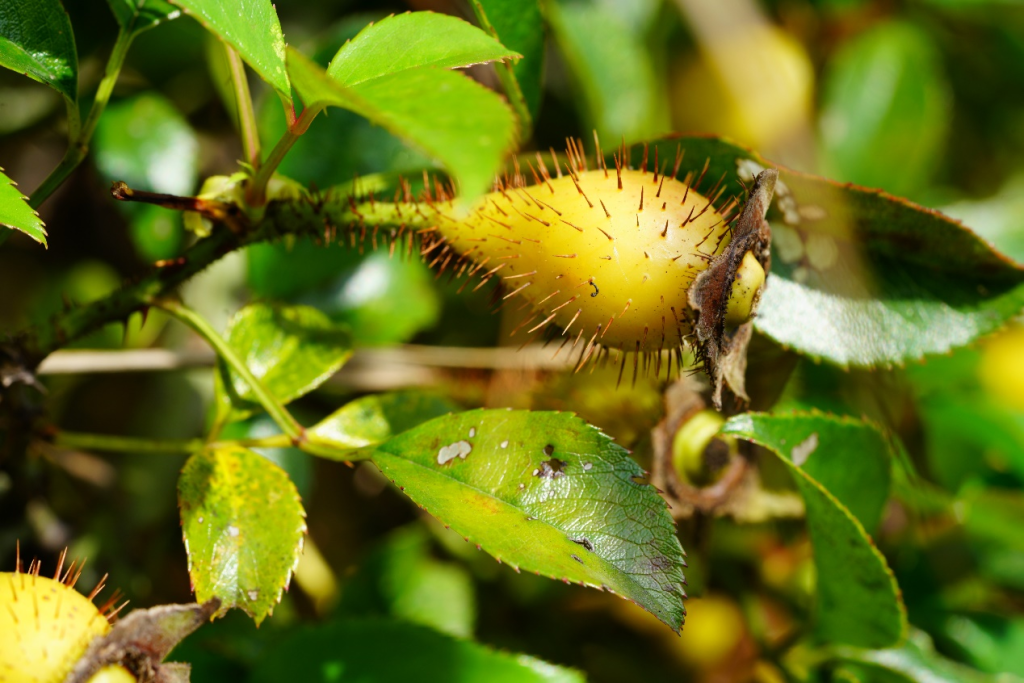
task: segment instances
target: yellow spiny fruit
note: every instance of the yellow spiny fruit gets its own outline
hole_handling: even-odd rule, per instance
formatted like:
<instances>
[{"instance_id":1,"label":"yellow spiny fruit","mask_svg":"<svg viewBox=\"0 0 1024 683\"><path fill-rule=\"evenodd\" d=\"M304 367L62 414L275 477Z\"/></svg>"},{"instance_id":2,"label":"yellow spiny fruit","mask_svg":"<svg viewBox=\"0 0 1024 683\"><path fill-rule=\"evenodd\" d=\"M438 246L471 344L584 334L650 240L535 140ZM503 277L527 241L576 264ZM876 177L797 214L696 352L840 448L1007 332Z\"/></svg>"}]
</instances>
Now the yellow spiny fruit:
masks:
<instances>
[{"instance_id":1,"label":"yellow spiny fruit","mask_svg":"<svg viewBox=\"0 0 1024 683\"><path fill-rule=\"evenodd\" d=\"M675 179L683 156L679 149L671 173L659 169L656 154L651 172L647 170L647 147L639 171L626 166L628 153L624 146L615 155L615 169L608 169L599 156L597 169L588 169L578 141L569 140L565 172L552 177L539 153L530 168L536 182L528 187L516 161L516 172L467 209L454 204L454 192L436 182L414 203L407 183L402 185L406 201L350 203L363 238L371 227L373 246L377 246L380 225L401 226L387 237L392 252L409 230L420 233L422 254L431 265L481 279L477 289L490 281L501 282L500 300L522 299L533 309L515 329L539 336L548 327L560 328L564 340L560 349L571 342L578 369L592 359L606 357L597 350L618 349L624 367L628 353L634 356L634 376L641 355L645 369L660 373L664 351L674 351L679 371L685 341L694 341L699 362L714 380L716 404L723 376L718 366L723 353L745 349L748 329L733 348L732 335L752 317L765 282L770 231L763 219L774 185L775 171L765 171L753 187L740 223L731 224L738 198L723 200L725 174L706 194L699 189L711 163L708 159L701 173ZM743 395L736 371L734 386ZM672 355L668 355L668 368L671 375ZM349 232L354 245L358 233Z\"/></svg>"},{"instance_id":2,"label":"yellow spiny fruit","mask_svg":"<svg viewBox=\"0 0 1024 683\"><path fill-rule=\"evenodd\" d=\"M691 314L686 293L696 278L730 243L730 216L737 203L729 200L724 208L718 208L721 182L706 196L695 189L706 173L676 180L681 153L671 174L646 169L646 160L640 170L625 168L626 149L617 154L616 167L587 170L578 143L570 141L565 175L551 176L538 155L537 183L528 187L520 174L477 202L466 215L459 215L446 193L438 189L425 204L417 205L418 218L406 214L401 222L419 227L425 225L423 252L433 264L462 263L459 272L503 283L502 299L522 297L535 309L518 328L534 334L551 325L560 327L566 343L581 344L579 365L590 359L598 345L640 355L679 348L691 331Z\"/></svg>"},{"instance_id":3,"label":"yellow spiny fruit","mask_svg":"<svg viewBox=\"0 0 1024 683\"><path fill-rule=\"evenodd\" d=\"M110 629L108 619L91 601L73 588L73 565L63 581L38 575L38 564L34 564L35 572L0 573L0 683L61 683L94 638L106 634Z\"/></svg>"}]
</instances>

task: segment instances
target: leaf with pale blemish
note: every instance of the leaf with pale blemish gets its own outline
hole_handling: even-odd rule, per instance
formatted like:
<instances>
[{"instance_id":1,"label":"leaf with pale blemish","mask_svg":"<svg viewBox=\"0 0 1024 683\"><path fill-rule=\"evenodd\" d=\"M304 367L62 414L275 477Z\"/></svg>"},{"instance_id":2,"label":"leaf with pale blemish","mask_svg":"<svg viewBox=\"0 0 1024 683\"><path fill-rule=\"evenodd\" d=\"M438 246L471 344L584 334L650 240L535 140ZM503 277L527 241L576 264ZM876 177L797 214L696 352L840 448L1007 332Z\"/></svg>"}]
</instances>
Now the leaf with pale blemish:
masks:
<instances>
[{"instance_id":1,"label":"leaf with pale blemish","mask_svg":"<svg viewBox=\"0 0 1024 683\"><path fill-rule=\"evenodd\" d=\"M907 619L899 588L885 560L850 507L856 507L859 517L869 522L877 520L879 506L886 499L890 448L882 435L868 424L814 413L778 416L748 413L733 417L724 426L721 432L754 442L770 450L789 468L805 501L808 527L817 571L817 625L820 635L826 640L863 647L875 648L892 646L906 633Z\"/></svg>"},{"instance_id":2,"label":"leaf with pale blemish","mask_svg":"<svg viewBox=\"0 0 1024 683\"><path fill-rule=\"evenodd\" d=\"M479 410L437 418L378 445L371 458L381 471L417 503L455 531L505 563L554 578L608 589L638 604L676 630L683 624L683 554L663 499L643 479L645 472L609 437L572 414L527 411Z\"/></svg>"},{"instance_id":3,"label":"leaf with pale blemish","mask_svg":"<svg viewBox=\"0 0 1024 683\"><path fill-rule=\"evenodd\" d=\"M233 607L241 608L258 623L272 612L289 580L300 555L305 527L305 514L294 486L284 471L264 457L246 449L236 447L201 451L188 458L178 483L180 512L192 586L198 601L204 602L212 598L221 599L221 612Z\"/></svg>"}]
</instances>

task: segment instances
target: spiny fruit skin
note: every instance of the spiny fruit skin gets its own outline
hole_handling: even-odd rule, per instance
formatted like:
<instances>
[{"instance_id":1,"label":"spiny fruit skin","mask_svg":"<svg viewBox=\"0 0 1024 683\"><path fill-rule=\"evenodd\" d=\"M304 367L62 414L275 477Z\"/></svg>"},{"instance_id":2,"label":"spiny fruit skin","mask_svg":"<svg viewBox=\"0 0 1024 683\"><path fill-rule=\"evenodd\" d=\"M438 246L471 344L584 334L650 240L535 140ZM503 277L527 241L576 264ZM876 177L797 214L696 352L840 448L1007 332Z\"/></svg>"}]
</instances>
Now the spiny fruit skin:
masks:
<instances>
[{"instance_id":1,"label":"spiny fruit skin","mask_svg":"<svg viewBox=\"0 0 1024 683\"><path fill-rule=\"evenodd\" d=\"M30 573L0 573L0 683L61 683L92 640L110 631L108 620L89 599L60 581Z\"/></svg>"},{"instance_id":2,"label":"spiny fruit skin","mask_svg":"<svg viewBox=\"0 0 1024 683\"><path fill-rule=\"evenodd\" d=\"M711 200L671 176L631 169L612 170L596 169L548 179L532 187L507 187L484 197L466 218L459 218L442 203L435 204L438 217L436 227L453 251L476 263L469 273L502 279L508 298L518 294L532 303L537 312L525 325L531 332L553 322L569 336L628 351L646 352L679 347L690 331L686 292L696 277L729 242L729 224Z\"/></svg>"}]
</instances>

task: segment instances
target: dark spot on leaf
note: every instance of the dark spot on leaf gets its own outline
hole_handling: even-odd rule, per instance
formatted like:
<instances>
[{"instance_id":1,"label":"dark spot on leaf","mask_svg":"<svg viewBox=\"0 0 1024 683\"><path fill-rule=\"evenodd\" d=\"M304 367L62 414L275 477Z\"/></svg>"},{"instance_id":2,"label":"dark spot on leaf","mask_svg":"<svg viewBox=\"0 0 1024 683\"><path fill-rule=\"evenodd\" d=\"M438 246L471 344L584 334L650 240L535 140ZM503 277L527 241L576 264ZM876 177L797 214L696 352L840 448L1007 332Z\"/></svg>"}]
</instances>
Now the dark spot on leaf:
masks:
<instances>
[{"instance_id":1,"label":"dark spot on leaf","mask_svg":"<svg viewBox=\"0 0 1024 683\"><path fill-rule=\"evenodd\" d=\"M583 546L587 551L593 551L594 547L591 541L584 537L578 539L570 538L571 541L578 544Z\"/></svg>"},{"instance_id":2,"label":"dark spot on leaf","mask_svg":"<svg viewBox=\"0 0 1024 683\"><path fill-rule=\"evenodd\" d=\"M550 457L553 454L554 450L554 446L551 444L547 444L543 450L544 454Z\"/></svg>"},{"instance_id":3,"label":"dark spot on leaf","mask_svg":"<svg viewBox=\"0 0 1024 683\"><path fill-rule=\"evenodd\" d=\"M661 555L657 555L649 559L651 567L658 570L662 570L670 568L672 565L672 561L668 557Z\"/></svg>"},{"instance_id":4,"label":"dark spot on leaf","mask_svg":"<svg viewBox=\"0 0 1024 683\"><path fill-rule=\"evenodd\" d=\"M635 475L631 477L631 481L639 485L649 485L650 483L646 476L642 475Z\"/></svg>"},{"instance_id":5,"label":"dark spot on leaf","mask_svg":"<svg viewBox=\"0 0 1024 683\"><path fill-rule=\"evenodd\" d=\"M573 559L582 564L583 564L583 562L579 557L574 554L571 555L572 559Z\"/></svg>"},{"instance_id":6,"label":"dark spot on leaf","mask_svg":"<svg viewBox=\"0 0 1024 683\"><path fill-rule=\"evenodd\" d=\"M564 475L564 470L567 465L565 461L560 460L556 458L551 458L550 460L542 462L539 468L534 470L534 476L553 479Z\"/></svg>"}]
</instances>

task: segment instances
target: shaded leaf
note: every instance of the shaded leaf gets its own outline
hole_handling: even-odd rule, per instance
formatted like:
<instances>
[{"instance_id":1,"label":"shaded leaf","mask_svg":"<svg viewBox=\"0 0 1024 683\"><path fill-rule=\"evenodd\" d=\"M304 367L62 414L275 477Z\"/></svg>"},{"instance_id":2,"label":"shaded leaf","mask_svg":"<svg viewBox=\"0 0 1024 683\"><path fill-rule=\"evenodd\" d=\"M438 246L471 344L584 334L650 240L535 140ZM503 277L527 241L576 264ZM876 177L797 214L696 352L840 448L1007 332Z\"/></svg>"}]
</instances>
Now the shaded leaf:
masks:
<instances>
[{"instance_id":1,"label":"shaded leaf","mask_svg":"<svg viewBox=\"0 0 1024 683\"><path fill-rule=\"evenodd\" d=\"M733 417L723 426L722 433L739 437L766 447L788 466L805 501L808 529L817 570L817 629L822 638L835 642L867 647L885 647L898 642L906 628L906 613L896 581L884 558L874 545L863 526L847 507L804 467L797 466L809 444L805 435L812 427L820 435L816 452L810 454L806 462L842 457L841 445L822 441L822 435L841 439L856 438L842 420L835 420L835 425L828 424L829 418L813 415L790 418L748 413ZM812 467L849 498L870 493L846 488L840 466L826 462ZM881 437L863 433L860 438L870 440ZM851 455L844 461L847 468L855 458ZM858 453L862 457L871 457L866 453Z\"/></svg>"},{"instance_id":2,"label":"shaded leaf","mask_svg":"<svg viewBox=\"0 0 1024 683\"><path fill-rule=\"evenodd\" d=\"M782 345L809 356L843 366L871 367L895 365L959 347L998 329L1024 308L1024 271L962 225L936 212L876 190L835 183L826 179L781 168L773 210L769 214L773 230L772 270L754 322L756 329ZM723 197L744 196L740 181L748 182L769 163L747 150L720 139L705 137L671 137L651 144L650 157L657 148L661 159L672 159L679 145L687 151L679 174L700 173L706 160L710 162L702 188L706 191L725 173ZM633 148L633 165L638 166L643 149Z\"/></svg>"},{"instance_id":3,"label":"shaded leaf","mask_svg":"<svg viewBox=\"0 0 1024 683\"><path fill-rule=\"evenodd\" d=\"M391 16L369 26L339 50L327 69L327 75L346 86L352 86L381 77L421 67L455 68L507 59L519 56L476 27L456 17L430 12L415 12Z\"/></svg>"},{"instance_id":4,"label":"shaded leaf","mask_svg":"<svg viewBox=\"0 0 1024 683\"><path fill-rule=\"evenodd\" d=\"M352 353L351 338L348 328L334 323L320 311L306 306L289 306L258 303L244 307L229 322L224 338L253 374L281 403L287 403L313 390L329 378L350 358ZM220 361L218 386L224 389L238 412L242 414L258 409L255 398L246 382Z\"/></svg>"},{"instance_id":5,"label":"shaded leaf","mask_svg":"<svg viewBox=\"0 0 1024 683\"><path fill-rule=\"evenodd\" d=\"M929 630L940 644L942 651L968 662L980 670L995 674L1008 673L1024 678L1024 619L1017 617L1007 618L999 615L980 613L945 614L936 624L929 624Z\"/></svg>"},{"instance_id":6,"label":"shaded leaf","mask_svg":"<svg viewBox=\"0 0 1024 683\"><path fill-rule=\"evenodd\" d=\"M241 608L258 623L271 613L281 597L301 553L305 514L294 486L282 470L265 458L248 450L236 447L201 451L188 458L178 483L181 518L193 590L199 602L219 597L222 612L233 607Z\"/></svg>"},{"instance_id":7,"label":"shaded leaf","mask_svg":"<svg viewBox=\"0 0 1024 683\"><path fill-rule=\"evenodd\" d=\"M929 34L913 24L891 21L878 24L844 44L828 65L822 84L823 94L820 130L825 173L837 179L885 189L896 194L905 195L921 190L938 167L951 120L950 92L941 65L941 57Z\"/></svg>"},{"instance_id":8,"label":"shaded leaf","mask_svg":"<svg viewBox=\"0 0 1024 683\"><path fill-rule=\"evenodd\" d=\"M75 41L69 18L58 0L5 0L0 11L0 65L26 75L55 89L70 103L77 102L77 85L78 67Z\"/></svg>"},{"instance_id":9,"label":"shaded leaf","mask_svg":"<svg viewBox=\"0 0 1024 683\"><path fill-rule=\"evenodd\" d=\"M526 656L494 651L470 641L459 640L418 625L376 620L346 620L322 626L301 628L267 653L254 669L253 683L287 680L298 680L313 683L352 679L364 683L385 683L416 680L422 683L474 683L485 680L489 683L583 683L582 675L573 670L560 667ZM396 644L400 644L400 656L396 656Z\"/></svg>"},{"instance_id":10,"label":"shaded leaf","mask_svg":"<svg viewBox=\"0 0 1024 683\"><path fill-rule=\"evenodd\" d=\"M540 4L537 0L473 0L471 4L479 23L504 45L521 54L522 58L513 64L507 63L496 66L497 75L508 98L520 117L520 124L524 129L521 133L523 140L529 137L532 122L539 112L542 94L545 50L545 26Z\"/></svg>"},{"instance_id":11,"label":"shaded leaf","mask_svg":"<svg viewBox=\"0 0 1024 683\"><path fill-rule=\"evenodd\" d=\"M571 414L496 410L479 410L438 418L401 434L380 445L371 456L375 464L410 497L446 525L504 563L555 578L610 590L642 606L677 631L685 616L681 590L683 555L664 501L644 479L644 471L605 435Z\"/></svg>"},{"instance_id":12,"label":"shaded leaf","mask_svg":"<svg viewBox=\"0 0 1024 683\"><path fill-rule=\"evenodd\" d=\"M291 90L285 63L285 43L279 20L271 0L173 0L179 6L222 40L233 47L261 78L271 85L286 102L291 102Z\"/></svg>"},{"instance_id":13,"label":"shaded leaf","mask_svg":"<svg viewBox=\"0 0 1024 683\"><path fill-rule=\"evenodd\" d=\"M419 68L382 76L351 87L341 85L301 54L290 48L288 60L290 75L306 107L337 106L352 110L414 144L443 163L458 181L461 196L469 201L488 188L515 136L515 122L511 111L499 96L460 74L436 68Z\"/></svg>"},{"instance_id":14,"label":"shaded leaf","mask_svg":"<svg viewBox=\"0 0 1024 683\"><path fill-rule=\"evenodd\" d=\"M584 103L580 109L587 115L587 128L594 128L607 144L613 144L624 136L627 141L646 140L662 134L669 129L667 105L642 35L629 29L613 11L601 5L547 3L546 9L554 36L578 84Z\"/></svg>"},{"instance_id":15,"label":"shaded leaf","mask_svg":"<svg viewBox=\"0 0 1024 683\"><path fill-rule=\"evenodd\" d=\"M841 647L833 648L842 660L864 665L868 669L880 670L896 676L896 680L912 683L995 683L1000 677L987 675L947 659L936 653L929 637L924 633L915 629L904 644L896 648L869 650Z\"/></svg>"},{"instance_id":16,"label":"shaded leaf","mask_svg":"<svg viewBox=\"0 0 1024 683\"><path fill-rule=\"evenodd\" d=\"M3 173L0 168L0 225L21 231L36 241L46 246L46 238L47 234L42 221L36 212L29 205L26 198L10 178Z\"/></svg>"},{"instance_id":17,"label":"shaded leaf","mask_svg":"<svg viewBox=\"0 0 1024 683\"><path fill-rule=\"evenodd\" d=\"M339 612L347 616L382 616L423 625L457 637L471 637L476 616L476 604L472 580L465 568L457 564L433 559L429 536L421 525L409 525L392 533L360 563L357 572L344 586Z\"/></svg>"},{"instance_id":18,"label":"shaded leaf","mask_svg":"<svg viewBox=\"0 0 1024 683\"><path fill-rule=\"evenodd\" d=\"M432 419L456 411L457 407L445 399L428 393L412 391L368 395L350 402L308 430L307 435L311 442L324 446L321 455L346 460L357 457L356 451L386 441L392 437Z\"/></svg>"},{"instance_id":19,"label":"shaded leaf","mask_svg":"<svg viewBox=\"0 0 1024 683\"><path fill-rule=\"evenodd\" d=\"M109 6L122 30L136 35L166 21L174 19L180 16L180 10L165 0L107 0Z\"/></svg>"}]
</instances>

